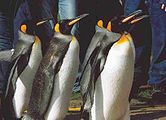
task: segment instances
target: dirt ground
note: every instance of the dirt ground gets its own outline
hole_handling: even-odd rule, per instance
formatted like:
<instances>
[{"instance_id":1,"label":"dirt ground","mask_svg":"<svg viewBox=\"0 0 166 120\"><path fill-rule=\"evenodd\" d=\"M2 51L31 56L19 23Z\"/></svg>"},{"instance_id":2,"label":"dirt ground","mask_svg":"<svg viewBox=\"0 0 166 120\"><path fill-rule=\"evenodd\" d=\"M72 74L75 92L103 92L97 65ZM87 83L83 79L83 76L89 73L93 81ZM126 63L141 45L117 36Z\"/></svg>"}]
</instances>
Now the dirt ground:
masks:
<instances>
[{"instance_id":1,"label":"dirt ground","mask_svg":"<svg viewBox=\"0 0 166 120\"><path fill-rule=\"evenodd\" d=\"M135 99L134 98L131 102L131 106L130 110L131 109L130 113L131 117L131 120L166 120L166 103L154 103L156 104L148 103L149 104L142 102L141 102ZM78 107L81 106L82 103L81 100L74 100L73 102L73 99L70 103L71 108L73 108L69 111L67 116L66 116L65 120L80 120L80 113ZM77 108L75 111L74 112L74 108Z\"/></svg>"},{"instance_id":2,"label":"dirt ground","mask_svg":"<svg viewBox=\"0 0 166 120\"><path fill-rule=\"evenodd\" d=\"M132 100L131 103L131 109L130 107L131 111L130 113L131 117L131 120L166 120L166 103L147 103L149 104L142 102L137 101L139 100Z\"/></svg>"}]
</instances>

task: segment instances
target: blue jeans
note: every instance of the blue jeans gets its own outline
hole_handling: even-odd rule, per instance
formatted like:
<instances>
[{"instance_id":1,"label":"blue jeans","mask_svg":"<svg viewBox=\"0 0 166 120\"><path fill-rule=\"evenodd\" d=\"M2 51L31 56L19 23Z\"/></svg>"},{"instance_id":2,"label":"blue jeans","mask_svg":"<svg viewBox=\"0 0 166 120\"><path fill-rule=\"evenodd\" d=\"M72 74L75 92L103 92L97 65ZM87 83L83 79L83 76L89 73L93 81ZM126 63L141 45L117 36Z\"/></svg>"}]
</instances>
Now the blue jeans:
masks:
<instances>
[{"instance_id":1,"label":"blue jeans","mask_svg":"<svg viewBox=\"0 0 166 120\"><path fill-rule=\"evenodd\" d=\"M12 48L12 44L13 36L12 31L11 27L12 29L12 24L11 17L8 11L4 10L3 11L0 7L0 51L7 50L11 49ZM8 76L10 63L6 61L0 61L0 93L4 93L6 87ZM4 5L3 7L5 7Z\"/></svg>"},{"instance_id":2,"label":"blue jeans","mask_svg":"<svg viewBox=\"0 0 166 120\"><path fill-rule=\"evenodd\" d=\"M151 47L152 57L151 64L149 70L149 78L148 83L154 85L160 85L164 82L165 84L166 80L166 42L166 13L162 10L160 9L161 5L161 2L165 1L166 4L166 0L146 0L147 5L149 10L150 18L150 22L152 30L152 43ZM125 10L125 14L127 15L131 12L137 9L138 5L140 4L141 0L126 0ZM139 57L139 53L142 51L136 49L136 64ZM137 65L135 71L140 71L138 70L137 69ZM143 58L146 59L147 57Z\"/></svg>"},{"instance_id":3,"label":"blue jeans","mask_svg":"<svg viewBox=\"0 0 166 120\"><path fill-rule=\"evenodd\" d=\"M61 20L66 19L70 19L75 18L77 13L75 12L77 11L76 0L59 0L58 9L59 7L59 15ZM71 33L74 35L78 35L78 24L76 24L72 29Z\"/></svg>"},{"instance_id":4,"label":"blue jeans","mask_svg":"<svg viewBox=\"0 0 166 120\"><path fill-rule=\"evenodd\" d=\"M161 6L160 1L162 0L148 0L147 4L149 9L150 18L151 22L152 34L152 57L151 66L149 72L149 78L148 83L151 84L161 85L166 82L166 13L165 11L160 9ZM166 3L166 0L165 1Z\"/></svg>"},{"instance_id":5,"label":"blue jeans","mask_svg":"<svg viewBox=\"0 0 166 120\"><path fill-rule=\"evenodd\" d=\"M136 86L140 86L141 85L146 84L146 83L148 79L148 72L150 64L151 45L151 33L149 21L150 20L146 19L136 24L134 28L131 32L132 37L133 37L136 53L135 65L134 74L134 79ZM124 13L126 16L138 9L140 9L139 5L140 6L142 6L141 9L145 9L145 11L147 11L145 6L144 1L140 0L125 0L124 11ZM144 27L145 26L147 27Z\"/></svg>"},{"instance_id":6,"label":"blue jeans","mask_svg":"<svg viewBox=\"0 0 166 120\"><path fill-rule=\"evenodd\" d=\"M125 0L124 9L124 14L127 15L128 15L133 12L137 9L141 2L141 0Z\"/></svg>"},{"instance_id":7,"label":"blue jeans","mask_svg":"<svg viewBox=\"0 0 166 120\"><path fill-rule=\"evenodd\" d=\"M0 11L0 51L3 50L7 50L12 48L12 42L13 36L11 28L13 27L11 25L12 23L8 14L2 11Z\"/></svg>"}]
</instances>

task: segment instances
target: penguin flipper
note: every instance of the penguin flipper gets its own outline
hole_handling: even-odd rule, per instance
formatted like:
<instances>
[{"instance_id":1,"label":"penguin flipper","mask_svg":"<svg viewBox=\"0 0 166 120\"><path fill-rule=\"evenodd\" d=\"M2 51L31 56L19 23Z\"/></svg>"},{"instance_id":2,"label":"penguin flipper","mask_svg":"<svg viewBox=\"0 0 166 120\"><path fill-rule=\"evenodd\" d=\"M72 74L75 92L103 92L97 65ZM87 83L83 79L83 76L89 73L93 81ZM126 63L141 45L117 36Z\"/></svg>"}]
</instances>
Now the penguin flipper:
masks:
<instances>
[{"instance_id":1,"label":"penguin flipper","mask_svg":"<svg viewBox=\"0 0 166 120\"><path fill-rule=\"evenodd\" d=\"M92 53L95 49L99 41L101 41L106 33L106 30L105 30L101 28L98 29L100 30L97 30L90 43L86 52L86 53L83 64L82 63L82 68L85 68L86 64L87 64L88 60L90 57Z\"/></svg>"},{"instance_id":2,"label":"penguin flipper","mask_svg":"<svg viewBox=\"0 0 166 120\"><path fill-rule=\"evenodd\" d=\"M9 85L10 84L14 85L13 86L14 91L16 87L16 81L18 77L22 72L24 70L28 63L28 58L27 54L25 55L21 55L21 54L12 62L13 66L10 72L9 78L8 79L8 83L7 87L6 94L8 93Z\"/></svg>"},{"instance_id":3,"label":"penguin flipper","mask_svg":"<svg viewBox=\"0 0 166 120\"><path fill-rule=\"evenodd\" d=\"M0 51L0 61L6 61L11 62L11 58L13 54L13 49L9 50Z\"/></svg>"},{"instance_id":4,"label":"penguin flipper","mask_svg":"<svg viewBox=\"0 0 166 120\"><path fill-rule=\"evenodd\" d=\"M15 74L16 67L20 58L22 55L27 53L31 47L34 42L34 37L33 35L29 35L25 33L21 32L23 31L18 30L19 38L19 39L16 45L14 52L11 57L12 67L9 77L8 81L8 85L7 86L9 86L10 83L12 78L13 78L13 75L16 76L17 76L19 75L14 75ZM6 95L8 92L9 87L8 87L7 88ZM15 86L15 82L13 85ZM22 62L21 64L23 64Z\"/></svg>"},{"instance_id":5,"label":"penguin flipper","mask_svg":"<svg viewBox=\"0 0 166 120\"><path fill-rule=\"evenodd\" d=\"M102 71L104 68L104 67L108 53L112 46L120 37L120 35L115 33L109 32L108 32L104 35L100 41L99 40L88 60L89 62L83 67L85 67L83 73L81 74L84 74L84 72L86 69L86 67L90 67L87 65L90 64L91 68L89 71L90 73L90 77L91 78L82 80L82 85L84 89L83 90L84 97L83 97L87 108L90 109L93 103L93 100L95 88L95 84ZM89 87L84 87L86 85Z\"/></svg>"},{"instance_id":6,"label":"penguin flipper","mask_svg":"<svg viewBox=\"0 0 166 120\"><path fill-rule=\"evenodd\" d=\"M55 75L58 73L64 57L68 49L69 45L71 41L64 39L59 39L60 34L58 33L56 33L51 41L47 51L42 60L40 64L36 74L33 82L31 95L30 100L28 107L28 111L27 114L31 115L32 118L35 118L35 115L36 113L40 115L41 116L45 114L49 106L49 102L50 103L53 90L54 82Z\"/></svg>"}]
</instances>

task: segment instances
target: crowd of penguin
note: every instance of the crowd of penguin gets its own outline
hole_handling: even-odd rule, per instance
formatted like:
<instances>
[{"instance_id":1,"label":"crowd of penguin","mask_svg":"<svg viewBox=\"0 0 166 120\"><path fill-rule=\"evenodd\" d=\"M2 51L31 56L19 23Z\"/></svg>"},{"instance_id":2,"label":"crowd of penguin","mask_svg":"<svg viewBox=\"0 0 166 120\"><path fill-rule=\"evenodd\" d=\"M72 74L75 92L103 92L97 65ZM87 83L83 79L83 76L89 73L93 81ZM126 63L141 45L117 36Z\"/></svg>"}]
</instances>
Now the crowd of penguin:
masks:
<instances>
[{"instance_id":1,"label":"crowd of penguin","mask_svg":"<svg viewBox=\"0 0 166 120\"><path fill-rule=\"evenodd\" d=\"M88 14L81 15L73 19L60 21L54 26L54 35L50 42L47 50L43 56L42 51L42 46L39 38L34 31L28 32L27 33L28 25L22 24L19 31L19 39L15 49L7 51L0 52L0 60L6 60L11 62L12 66L8 80L7 90L5 95L4 112L9 114L4 114L5 120L15 120L19 119L26 120L63 120L67 113L74 83L76 79L80 82L83 101L81 112L88 111L89 113L89 119L94 120L130 120L129 111L129 103L128 99L132 85L134 70L135 54L135 50L132 38L130 32L133 24L147 17L147 15L139 15L143 13L140 9L126 17L118 17L115 19L110 21L107 26L103 26L103 21L99 20L96 26L96 31L87 50L83 64L80 66L79 55L79 42L75 36L71 35L71 30L74 25L82 19L86 19ZM39 23L45 24L46 20ZM78 71L80 75L76 78L78 75Z\"/></svg>"}]
</instances>

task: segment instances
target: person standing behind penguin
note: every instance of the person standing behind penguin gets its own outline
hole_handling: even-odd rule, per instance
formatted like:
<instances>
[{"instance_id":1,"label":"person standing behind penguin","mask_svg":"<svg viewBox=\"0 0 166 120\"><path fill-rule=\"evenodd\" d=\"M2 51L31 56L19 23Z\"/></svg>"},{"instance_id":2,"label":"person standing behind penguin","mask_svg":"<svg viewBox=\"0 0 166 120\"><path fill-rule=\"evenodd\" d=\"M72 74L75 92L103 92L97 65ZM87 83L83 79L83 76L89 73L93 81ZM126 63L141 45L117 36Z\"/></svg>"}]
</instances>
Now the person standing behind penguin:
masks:
<instances>
[{"instance_id":1,"label":"person standing behind penguin","mask_svg":"<svg viewBox=\"0 0 166 120\"><path fill-rule=\"evenodd\" d=\"M149 69L149 74L148 85L150 85L151 86L146 88L148 89L151 88L151 92L149 92L149 96L154 100L166 101L166 53L166 21L166 0L145 0L146 5L147 5L150 17L150 21L152 32L152 38L151 53L152 51L151 57L152 55L151 63ZM142 0L126 0L126 4L125 6L127 11L135 9L137 9L138 5L141 1Z\"/></svg>"},{"instance_id":2,"label":"person standing behind penguin","mask_svg":"<svg viewBox=\"0 0 166 120\"><path fill-rule=\"evenodd\" d=\"M138 90L140 86L146 84L146 83L148 79L148 72L150 64L151 44L151 31L149 19L145 19L136 24L133 28L131 32L131 34L134 40L133 39L134 43L136 52L135 66L134 73L134 80L132 88L130 95L130 99L136 97ZM130 14L136 10L137 9L141 9L148 14L148 11L146 6L144 2L144 0L125 0L124 9L124 15L126 16Z\"/></svg>"}]
</instances>

